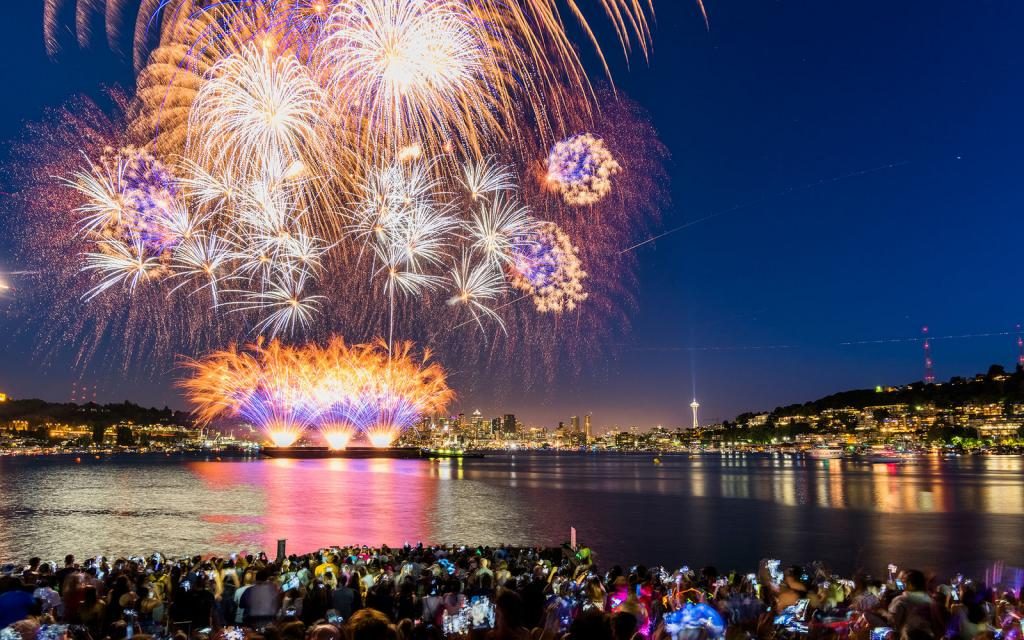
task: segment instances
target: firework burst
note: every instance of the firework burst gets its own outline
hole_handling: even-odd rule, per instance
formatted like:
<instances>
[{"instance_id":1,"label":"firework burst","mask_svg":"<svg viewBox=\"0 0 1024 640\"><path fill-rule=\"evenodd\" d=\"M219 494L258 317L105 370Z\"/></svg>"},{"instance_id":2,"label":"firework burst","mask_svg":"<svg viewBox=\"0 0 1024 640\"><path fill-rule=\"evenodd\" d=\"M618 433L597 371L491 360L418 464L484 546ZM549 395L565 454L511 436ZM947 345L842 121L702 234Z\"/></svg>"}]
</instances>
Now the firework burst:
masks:
<instances>
[{"instance_id":1,"label":"firework burst","mask_svg":"<svg viewBox=\"0 0 1024 640\"><path fill-rule=\"evenodd\" d=\"M258 173L263 170L263 159L268 158L287 168L283 177L298 173L303 163L310 164L320 156L320 138L317 127L322 99L319 86L313 81L305 67L292 57L275 56L252 44L246 49L219 62L210 71L211 77L201 87L191 108L189 129L195 149L191 156L206 159L215 166L226 166L235 173L249 172Z\"/></svg>"},{"instance_id":2,"label":"firework burst","mask_svg":"<svg viewBox=\"0 0 1024 640\"><path fill-rule=\"evenodd\" d=\"M335 4L324 30L325 34L318 51L321 67L327 76L331 92L354 105L354 117L366 122L365 131L393 149L440 140L469 140L474 132L489 125L490 116L488 108L493 91L485 73L485 43L479 38L477 23L469 5L451 0L423 0L419 2L395 2L391 0L341 0Z\"/></svg>"},{"instance_id":3,"label":"firework burst","mask_svg":"<svg viewBox=\"0 0 1024 640\"><path fill-rule=\"evenodd\" d=\"M588 275L583 269L578 255L579 251L565 232L553 223L544 223L536 232L529 243L525 244L514 256L512 268L512 286L531 296L538 311L544 313L558 313L572 310L589 297L582 282Z\"/></svg>"},{"instance_id":4,"label":"firework burst","mask_svg":"<svg viewBox=\"0 0 1024 640\"><path fill-rule=\"evenodd\" d=\"M77 171L68 184L84 196L84 202L78 209L81 227L90 237L107 240L113 239L133 244L138 243L150 253L160 254L177 244L190 227L176 192L175 180L169 169L149 153L132 148L125 148L115 152L107 151L97 164L89 164L89 171Z\"/></svg>"},{"instance_id":5,"label":"firework burst","mask_svg":"<svg viewBox=\"0 0 1024 640\"><path fill-rule=\"evenodd\" d=\"M621 171L621 167L607 148L603 140L588 133L573 136L554 145L548 157L546 179L549 186L560 193L565 203L576 206L596 204L610 193L612 186L610 178Z\"/></svg>"},{"instance_id":6,"label":"firework burst","mask_svg":"<svg viewBox=\"0 0 1024 640\"><path fill-rule=\"evenodd\" d=\"M486 257L497 268L503 263L512 262L517 251L530 242L530 237L536 227L537 223L526 207L514 200L503 198L499 196L480 206L467 225L472 248Z\"/></svg>"},{"instance_id":7,"label":"firework burst","mask_svg":"<svg viewBox=\"0 0 1024 640\"><path fill-rule=\"evenodd\" d=\"M505 275L490 261L482 261L474 264L467 254L463 254L461 258L450 271L450 277L453 293L446 303L451 306L459 306L468 309L474 321L483 332L484 326L481 320L481 315L493 318L504 332L505 327L501 317L490 306L502 295L506 288Z\"/></svg>"}]
</instances>

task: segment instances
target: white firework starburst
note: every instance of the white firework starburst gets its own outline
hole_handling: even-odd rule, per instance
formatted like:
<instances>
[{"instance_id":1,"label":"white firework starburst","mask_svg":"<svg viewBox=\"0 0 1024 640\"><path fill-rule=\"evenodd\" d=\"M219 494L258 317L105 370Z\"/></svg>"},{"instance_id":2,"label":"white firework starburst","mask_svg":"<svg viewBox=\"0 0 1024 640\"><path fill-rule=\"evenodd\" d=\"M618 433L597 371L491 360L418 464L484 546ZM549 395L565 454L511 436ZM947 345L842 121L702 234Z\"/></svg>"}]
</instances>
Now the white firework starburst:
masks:
<instances>
[{"instance_id":1,"label":"white firework starburst","mask_svg":"<svg viewBox=\"0 0 1024 640\"><path fill-rule=\"evenodd\" d=\"M488 261L481 261L474 264L469 255L464 252L460 260L455 263L450 271L450 278L454 293L446 302L452 306L462 306L468 309L481 331L485 330L480 315L489 317L496 321L501 329L505 332L505 325L500 315L490 307L506 290L505 277Z\"/></svg>"}]
</instances>

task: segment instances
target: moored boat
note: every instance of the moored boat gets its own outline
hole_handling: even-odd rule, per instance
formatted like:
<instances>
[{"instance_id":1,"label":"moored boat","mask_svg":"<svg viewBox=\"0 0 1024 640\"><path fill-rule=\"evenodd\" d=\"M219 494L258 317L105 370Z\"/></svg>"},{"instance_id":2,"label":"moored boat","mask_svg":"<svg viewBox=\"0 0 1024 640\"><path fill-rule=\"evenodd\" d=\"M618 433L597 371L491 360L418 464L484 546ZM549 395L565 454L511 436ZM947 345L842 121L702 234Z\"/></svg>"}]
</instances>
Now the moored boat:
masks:
<instances>
[{"instance_id":1,"label":"moored boat","mask_svg":"<svg viewBox=\"0 0 1024 640\"><path fill-rule=\"evenodd\" d=\"M348 458L352 459L391 458L405 459L421 457L420 449L413 447L394 447L386 448L364 447L350 447L343 449L335 449L319 446L299 446L295 447L264 447L259 452L264 456L274 458L307 459Z\"/></svg>"},{"instance_id":2,"label":"moored boat","mask_svg":"<svg viewBox=\"0 0 1024 640\"><path fill-rule=\"evenodd\" d=\"M910 461L918 457L917 452L905 451L901 451L890 449L873 449L861 455L862 459L873 464L892 464Z\"/></svg>"},{"instance_id":3,"label":"moored boat","mask_svg":"<svg viewBox=\"0 0 1024 640\"><path fill-rule=\"evenodd\" d=\"M469 452L459 449L423 449L415 447L391 447L387 448L365 447L350 447L343 449L335 449L319 446L300 446L296 447L265 447L260 450L261 455L272 458L295 459L378 459L382 458L399 459L460 458L483 458L483 454L479 452Z\"/></svg>"},{"instance_id":4,"label":"moored boat","mask_svg":"<svg viewBox=\"0 0 1024 640\"><path fill-rule=\"evenodd\" d=\"M816 459L838 459L843 457L843 449L836 447L815 447L806 452L809 457Z\"/></svg>"}]
</instances>

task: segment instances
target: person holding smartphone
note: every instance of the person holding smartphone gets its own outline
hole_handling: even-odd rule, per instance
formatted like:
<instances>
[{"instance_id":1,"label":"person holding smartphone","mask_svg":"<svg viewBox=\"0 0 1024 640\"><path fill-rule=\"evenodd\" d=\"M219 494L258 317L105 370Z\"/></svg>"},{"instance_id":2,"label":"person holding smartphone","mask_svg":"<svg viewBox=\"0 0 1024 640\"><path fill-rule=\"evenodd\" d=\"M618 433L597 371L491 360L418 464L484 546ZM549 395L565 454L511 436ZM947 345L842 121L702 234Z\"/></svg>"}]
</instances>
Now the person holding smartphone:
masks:
<instances>
[{"instance_id":1,"label":"person holding smartphone","mask_svg":"<svg viewBox=\"0 0 1024 640\"><path fill-rule=\"evenodd\" d=\"M926 579L923 573L917 570L910 570L905 572L905 591L891 601L889 609L890 622L893 629L898 633L900 638L905 640L915 634L929 634L933 637L941 637L944 630L942 622L938 614L938 607L926 590Z\"/></svg>"},{"instance_id":2,"label":"person holding smartphone","mask_svg":"<svg viewBox=\"0 0 1024 640\"><path fill-rule=\"evenodd\" d=\"M976 637L982 637L994 631L994 613L991 603L987 601L984 592L980 590L971 582L952 586L952 594L957 595L955 602L951 608L952 616L949 627L953 634L953 638L970 640Z\"/></svg>"}]
</instances>

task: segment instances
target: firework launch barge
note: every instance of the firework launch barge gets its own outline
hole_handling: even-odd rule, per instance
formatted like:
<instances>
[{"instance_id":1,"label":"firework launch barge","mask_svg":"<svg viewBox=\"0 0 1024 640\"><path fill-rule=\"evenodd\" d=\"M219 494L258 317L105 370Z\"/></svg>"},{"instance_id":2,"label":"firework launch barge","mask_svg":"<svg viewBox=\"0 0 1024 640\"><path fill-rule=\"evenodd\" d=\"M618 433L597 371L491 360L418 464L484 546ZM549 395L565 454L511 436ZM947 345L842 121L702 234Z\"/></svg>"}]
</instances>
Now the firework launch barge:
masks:
<instances>
[{"instance_id":1,"label":"firework launch barge","mask_svg":"<svg viewBox=\"0 0 1024 640\"><path fill-rule=\"evenodd\" d=\"M307 459L321 459L336 458L359 459L383 458L400 459L469 458L482 458L485 454L457 449L425 449L414 447L394 447L386 448L364 447L350 447L343 449L331 449L327 447L265 447L260 449L260 453L264 456L272 458Z\"/></svg>"}]
</instances>

